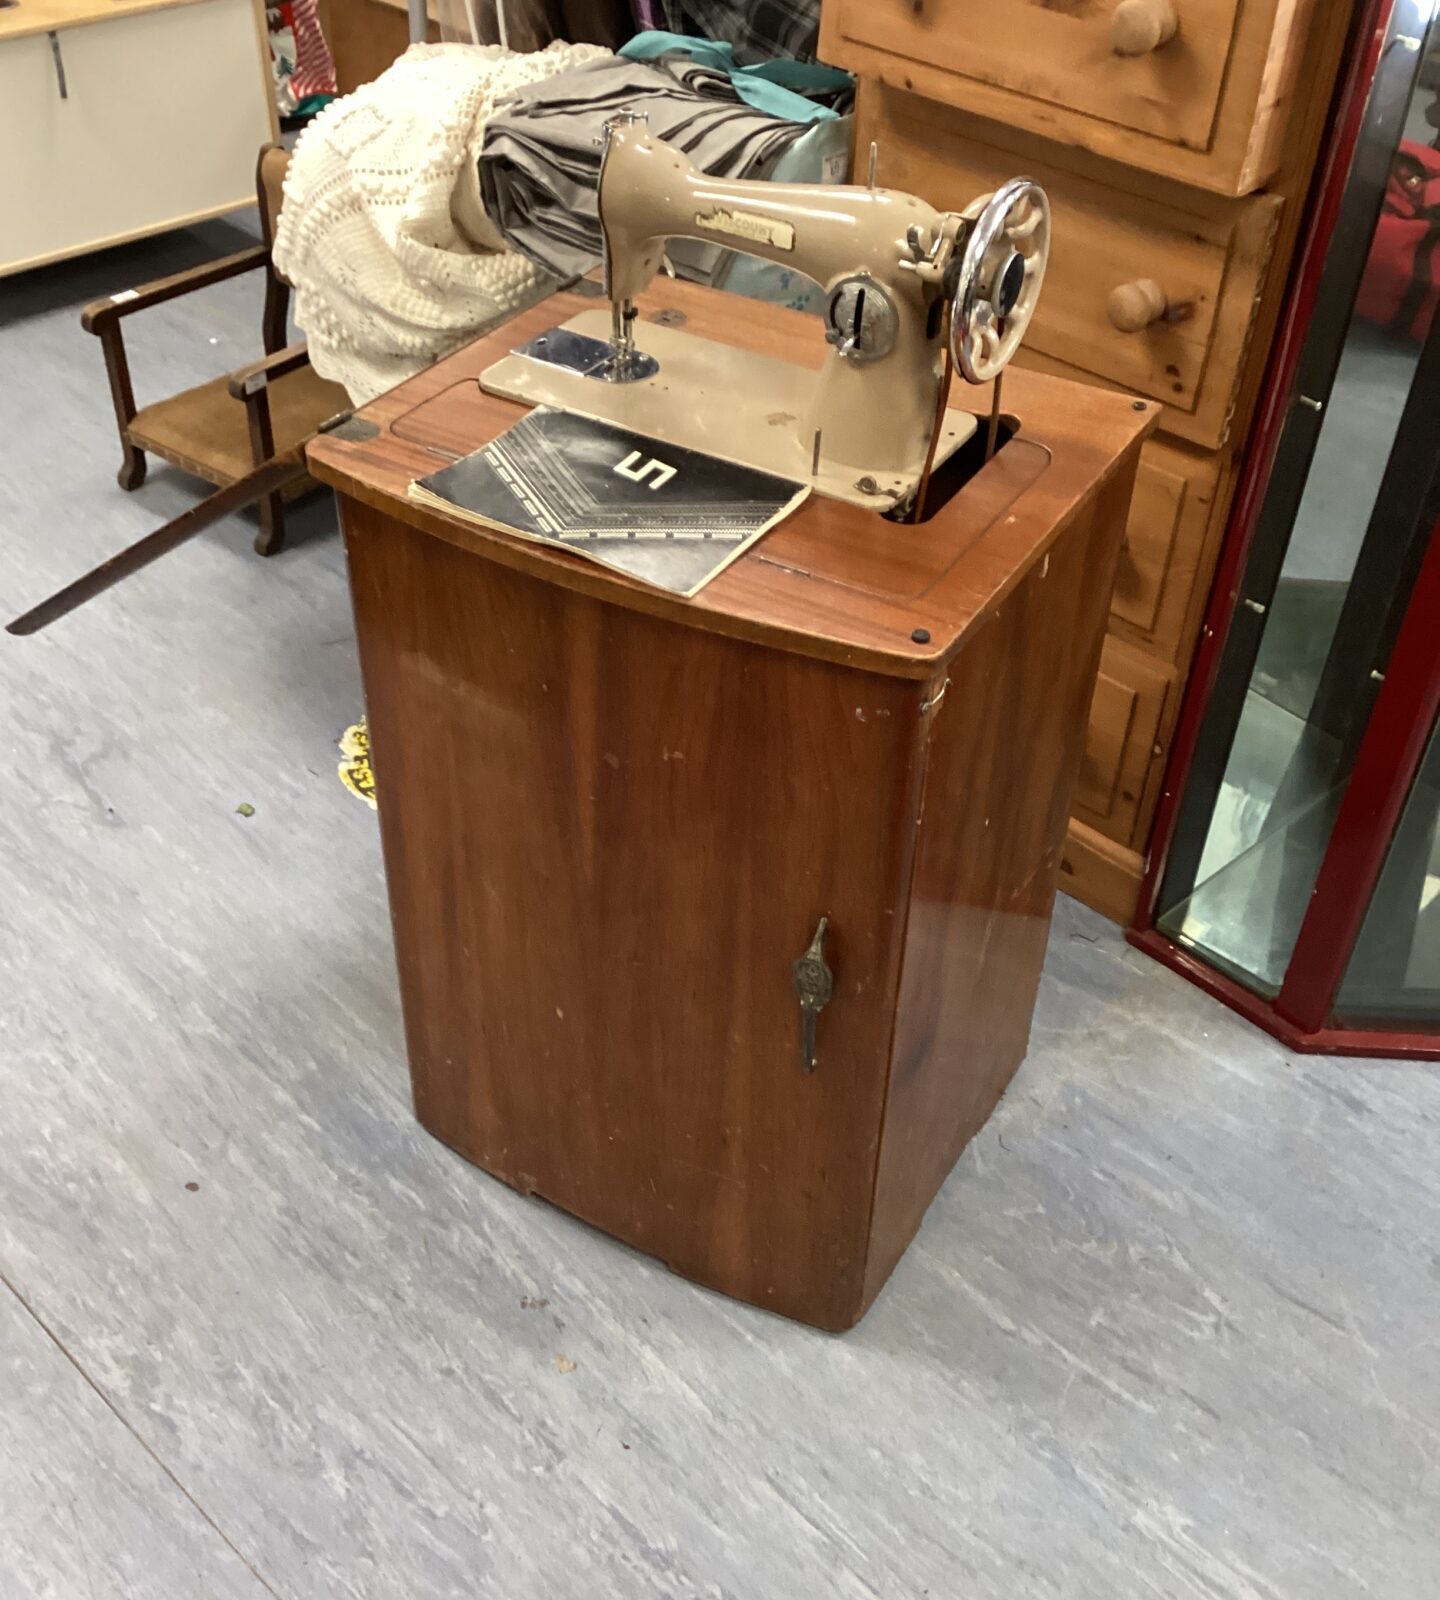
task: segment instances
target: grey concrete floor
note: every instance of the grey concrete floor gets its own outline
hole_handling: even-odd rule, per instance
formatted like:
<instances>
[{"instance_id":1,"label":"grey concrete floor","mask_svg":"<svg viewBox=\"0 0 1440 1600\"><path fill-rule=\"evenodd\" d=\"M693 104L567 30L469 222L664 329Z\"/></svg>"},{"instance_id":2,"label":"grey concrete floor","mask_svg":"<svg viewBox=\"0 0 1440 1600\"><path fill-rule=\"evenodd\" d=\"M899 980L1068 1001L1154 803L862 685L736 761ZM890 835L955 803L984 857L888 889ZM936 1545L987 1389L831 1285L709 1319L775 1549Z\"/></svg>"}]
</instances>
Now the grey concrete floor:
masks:
<instances>
[{"instance_id":1,"label":"grey concrete floor","mask_svg":"<svg viewBox=\"0 0 1440 1600\"><path fill-rule=\"evenodd\" d=\"M825 1337L703 1292L540 1203L519 1198L432 1142L412 1120L374 816L337 784L335 739L361 705L342 556L322 502L293 550L267 564L249 553L253 525L241 517L37 639L0 639L0 1588L2 1600L663 1597L1278 1600L1430 1600L1440 1589L1440 1068L1295 1058L1126 946L1111 926L1061 900L1027 1064L933 1206L919 1237L866 1322L845 1338ZM82 300L234 246L234 228L215 226L0 285L0 599L8 615L192 500L194 485L162 469L134 496L121 494L98 350L75 321ZM136 378L143 397L237 363L253 350L258 285L244 282L136 320Z\"/></svg>"}]
</instances>

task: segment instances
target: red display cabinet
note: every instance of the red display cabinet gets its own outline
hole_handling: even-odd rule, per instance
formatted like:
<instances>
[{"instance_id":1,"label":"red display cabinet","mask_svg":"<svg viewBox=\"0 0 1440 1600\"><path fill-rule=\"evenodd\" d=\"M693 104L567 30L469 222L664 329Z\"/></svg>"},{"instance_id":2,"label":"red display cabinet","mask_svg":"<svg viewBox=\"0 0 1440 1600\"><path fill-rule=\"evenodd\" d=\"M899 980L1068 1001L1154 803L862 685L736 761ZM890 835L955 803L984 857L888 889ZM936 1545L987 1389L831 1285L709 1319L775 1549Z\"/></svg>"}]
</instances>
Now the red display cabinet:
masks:
<instances>
[{"instance_id":1,"label":"red display cabinet","mask_svg":"<svg viewBox=\"0 0 1440 1600\"><path fill-rule=\"evenodd\" d=\"M1298 1049L1440 1057L1440 356L1440 33L1431 0L1387 0L1362 15L1271 376L1270 401L1250 457L1172 755L1132 941Z\"/></svg>"}]
</instances>

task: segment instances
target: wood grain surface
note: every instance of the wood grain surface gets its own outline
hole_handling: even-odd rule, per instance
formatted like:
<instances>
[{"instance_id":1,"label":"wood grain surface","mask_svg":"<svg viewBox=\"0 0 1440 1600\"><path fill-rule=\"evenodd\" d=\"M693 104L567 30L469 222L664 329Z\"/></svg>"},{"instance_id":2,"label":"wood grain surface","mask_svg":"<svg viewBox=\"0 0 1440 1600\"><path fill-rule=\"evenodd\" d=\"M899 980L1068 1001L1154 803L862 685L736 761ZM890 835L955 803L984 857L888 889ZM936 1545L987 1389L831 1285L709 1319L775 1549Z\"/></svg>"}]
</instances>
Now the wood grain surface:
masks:
<instances>
[{"instance_id":1,"label":"wood grain surface","mask_svg":"<svg viewBox=\"0 0 1440 1600\"><path fill-rule=\"evenodd\" d=\"M940 516L919 527L895 524L855 507L815 496L688 602L603 571L582 558L480 528L426 507L406 510L406 521L460 547L582 593L714 631L770 642L901 676L926 679L941 668L971 628L999 603L1025 565L1042 555L1096 486L1114 472L1127 447L1154 426L1154 406L1066 381L1011 369L1006 376L1005 405L1020 421L1020 433ZM523 414L524 407L479 392L475 377L506 351L593 304L593 296L555 295L364 408L360 416L381 426L379 436L357 443L331 436L315 441L309 452L313 474L348 497L386 510L414 479L483 444ZM815 318L677 282L659 279L642 303L638 342L644 347L644 317L681 314L696 333L818 365L825 348ZM974 390L978 410L989 405L987 387ZM910 637L918 627L930 635L924 643Z\"/></svg>"},{"instance_id":2,"label":"wood grain surface","mask_svg":"<svg viewBox=\"0 0 1440 1600\"><path fill-rule=\"evenodd\" d=\"M206 3L206 0L21 0L20 4L0 10L0 42L37 33L56 32L154 11Z\"/></svg>"},{"instance_id":3,"label":"wood grain surface","mask_svg":"<svg viewBox=\"0 0 1440 1600\"><path fill-rule=\"evenodd\" d=\"M1129 166L1220 194L1241 196L1258 188L1279 165L1289 122L1301 118L1313 86L1301 70L1316 0L1189 0L1179 7L1179 33L1165 46L1141 57L1117 56L1110 37L1111 7L1067 3L1032 6L1013 0L982 10L955 0L831 0L822 9L821 52L825 60L939 103L959 106L998 126L1021 129Z\"/></svg>"},{"instance_id":4,"label":"wood grain surface","mask_svg":"<svg viewBox=\"0 0 1440 1600\"><path fill-rule=\"evenodd\" d=\"M345 520L417 1112L430 1131L518 1189L537 1192L694 1277L761 1304L829 1326L846 1325L858 1310L919 776L919 684L772 650L619 608L484 560L360 507L346 507ZM791 970L825 914L837 993L819 1023L819 1067L803 1072Z\"/></svg>"},{"instance_id":5,"label":"wood grain surface","mask_svg":"<svg viewBox=\"0 0 1440 1600\"><path fill-rule=\"evenodd\" d=\"M1031 569L1000 613L953 663L946 698L934 715L917 837L866 1272L867 1295L879 1292L962 1150L985 1123L1025 1055L1092 684L1104 634L1105 608L1094 603L1115 563L1135 470L1133 454L1127 472L1112 481L1044 564Z\"/></svg>"}]
</instances>

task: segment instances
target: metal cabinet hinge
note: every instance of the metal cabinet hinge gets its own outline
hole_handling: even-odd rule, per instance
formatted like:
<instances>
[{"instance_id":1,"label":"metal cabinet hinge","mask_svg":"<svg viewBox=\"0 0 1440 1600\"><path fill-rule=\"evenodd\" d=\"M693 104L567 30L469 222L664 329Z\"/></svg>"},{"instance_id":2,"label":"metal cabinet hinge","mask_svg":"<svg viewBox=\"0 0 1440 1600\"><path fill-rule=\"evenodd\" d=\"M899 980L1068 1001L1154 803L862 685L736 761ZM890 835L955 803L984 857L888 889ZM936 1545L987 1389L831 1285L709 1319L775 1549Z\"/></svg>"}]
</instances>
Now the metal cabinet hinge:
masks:
<instances>
[{"instance_id":1,"label":"metal cabinet hinge","mask_svg":"<svg viewBox=\"0 0 1440 1600\"><path fill-rule=\"evenodd\" d=\"M938 689L929 697L923 700L919 707L919 713L923 715L936 708L943 702L950 683L948 676L942 680Z\"/></svg>"},{"instance_id":2,"label":"metal cabinet hinge","mask_svg":"<svg viewBox=\"0 0 1440 1600\"><path fill-rule=\"evenodd\" d=\"M801 1060L802 1069L808 1074L816 1068L816 1035L819 1013L833 996L833 975L824 957L824 940L828 925L828 916L821 916L809 946L793 964L792 975L795 992L800 1004Z\"/></svg>"}]
</instances>

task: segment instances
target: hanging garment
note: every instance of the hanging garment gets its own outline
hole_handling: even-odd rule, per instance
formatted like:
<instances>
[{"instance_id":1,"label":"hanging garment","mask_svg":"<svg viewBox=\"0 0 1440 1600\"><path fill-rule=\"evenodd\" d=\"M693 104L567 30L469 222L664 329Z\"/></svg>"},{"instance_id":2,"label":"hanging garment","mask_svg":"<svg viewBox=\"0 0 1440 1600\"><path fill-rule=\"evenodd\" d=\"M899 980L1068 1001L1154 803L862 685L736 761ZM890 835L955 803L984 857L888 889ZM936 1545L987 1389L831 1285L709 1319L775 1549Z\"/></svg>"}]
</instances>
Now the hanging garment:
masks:
<instances>
[{"instance_id":1,"label":"hanging garment","mask_svg":"<svg viewBox=\"0 0 1440 1600\"><path fill-rule=\"evenodd\" d=\"M293 89L300 103L321 96L335 96L337 89L334 62L325 39L316 0L291 0L297 50Z\"/></svg>"},{"instance_id":2,"label":"hanging garment","mask_svg":"<svg viewBox=\"0 0 1440 1600\"><path fill-rule=\"evenodd\" d=\"M746 64L781 56L809 62L817 58L820 0L661 0L668 30L729 42L735 47L737 59Z\"/></svg>"},{"instance_id":3,"label":"hanging garment","mask_svg":"<svg viewBox=\"0 0 1440 1600\"><path fill-rule=\"evenodd\" d=\"M677 55L727 74L739 99L759 110L793 121L821 120L838 116L854 102L854 79L847 71L815 63L788 59L771 60L752 65L738 64L734 46L728 42L696 38L664 31L640 32L620 49L619 54L635 61L655 61Z\"/></svg>"},{"instance_id":4,"label":"hanging garment","mask_svg":"<svg viewBox=\"0 0 1440 1600\"><path fill-rule=\"evenodd\" d=\"M268 0L266 15L272 70L275 82L277 111L284 117L304 112L309 102L319 104L336 93L335 68L321 27L316 0Z\"/></svg>"},{"instance_id":5,"label":"hanging garment","mask_svg":"<svg viewBox=\"0 0 1440 1600\"><path fill-rule=\"evenodd\" d=\"M508 49L525 52L538 51L557 40L600 44L614 50L632 33L635 25L629 0L441 0L442 38L456 42L502 45Z\"/></svg>"},{"instance_id":6,"label":"hanging garment","mask_svg":"<svg viewBox=\"0 0 1440 1600\"><path fill-rule=\"evenodd\" d=\"M274 248L275 267L295 288L295 320L307 336L315 371L344 385L354 403L361 404L555 289L555 277L510 247L483 213L477 165L487 119L503 97L589 61L613 59L599 46L555 44L532 55L467 45L415 45L375 81L325 108L301 135L289 166Z\"/></svg>"},{"instance_id":7,"label":"hanging garment","mask_svg":"<svg viewBox=\"0 0 1440 1600\"><path fill-rule=\"evenodd\" d=\"M808 127L756 111L739 99L729 74L676 55L651 66L617 56L590 63L518 94L489 121L481 147L480 180L485 210L507 241L537 264L559 276L574 276L593 267L603 251L596 199L604 121L621 109L643 111L650 133L685 153L699 169L715 176L764 178Z\"/></svg>"}]
</instances>

